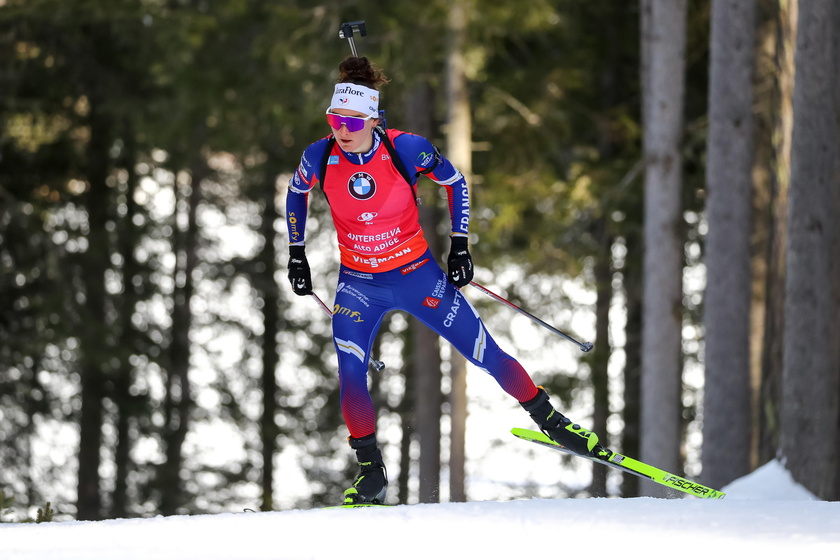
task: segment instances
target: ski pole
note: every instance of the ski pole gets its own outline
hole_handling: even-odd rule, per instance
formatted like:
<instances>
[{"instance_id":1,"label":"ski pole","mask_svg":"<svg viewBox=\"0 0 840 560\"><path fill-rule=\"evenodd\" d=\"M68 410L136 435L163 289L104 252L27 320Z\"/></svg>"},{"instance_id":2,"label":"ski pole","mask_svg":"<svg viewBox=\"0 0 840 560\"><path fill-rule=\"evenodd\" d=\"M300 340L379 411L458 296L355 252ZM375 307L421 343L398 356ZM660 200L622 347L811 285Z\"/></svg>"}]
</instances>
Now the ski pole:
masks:
<instances>
[{"instance_id":1,"label":"ski pole","mask_svg":"<svg viewBox=\"0 0 840 560\"><path fill-rule=\"evenodd\" d=\"M577 345L584 352L588 352L593 348L593 344L590 342L581 343L573 338L519 307L477 283L471 280L470 284L491 297L524 315L554 333L563 337Z\"/></svg>"},{"instance_id":2,"label":"ski pole","mask_svg":"<svg viewBox=\"0 0 840 560\"><path fill-rule=\"evenodd\" d=\"M313 293L311 295L325 312L325 313L331 317L333 316L333 312L330 309L321 299L317 294ZM369 365L372 366L375 371L380 372L385 368L385 364L381 361L375 360L371 357L369 360Z\"/></svg>"},{"instance_id":3,"label":"ski pole","mask_svg":"<svg viewBox=\"0 0 840 560\"><path fill-rule=\"evenodd\" d=\"M366 27L364 21L358 21L354 22L342 23L339 32L339 37L342 39L347 39L354 57L358 57L358 55L354 39L354 29L359 32L360 36L366 36Z\"/></svg>"}]
</instances>

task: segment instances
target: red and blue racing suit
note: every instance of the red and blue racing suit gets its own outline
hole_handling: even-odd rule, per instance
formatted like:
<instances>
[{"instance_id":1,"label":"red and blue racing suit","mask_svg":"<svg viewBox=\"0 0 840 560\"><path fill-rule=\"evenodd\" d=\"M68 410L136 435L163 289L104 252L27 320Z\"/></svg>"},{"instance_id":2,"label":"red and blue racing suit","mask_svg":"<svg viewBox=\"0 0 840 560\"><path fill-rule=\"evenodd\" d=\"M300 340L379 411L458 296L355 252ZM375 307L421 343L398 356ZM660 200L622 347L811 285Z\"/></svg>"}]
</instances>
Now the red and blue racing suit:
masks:
<instances>
[{"instance_id":1,"label":"red and blue racing suit","mask_svg":"<svg viewBox=\"0 0 840 560\"><path fill-rule=\"evenodd\" d=\"M304 245L309 193L317 182L322 182L337 233L341 264L333 311L333 338L338 358L342 413L352 438L361 438L376 432L376 415L366 381L372 345L385 314L393 310L402 310L413 315L449 342L473 364L491 374L506 392L522 403L536 396L537 388L522 366L500 348L488 333L477 312L448 278L431 253L420 226L414 191L419 174L424 174L447 190L453 235L467 235L469 223L469 193L463 175L422 136L389 129L387 134L411 181L410 186L391 160L390 152L376 131L372 149L364 154L348 153L333 144L328 155L328 137L311 144L305 151L289 186L286 202L286 218L291 245ZM325 157L327 165L324 182L319 175Z\"/></svg>"}]
</instances>

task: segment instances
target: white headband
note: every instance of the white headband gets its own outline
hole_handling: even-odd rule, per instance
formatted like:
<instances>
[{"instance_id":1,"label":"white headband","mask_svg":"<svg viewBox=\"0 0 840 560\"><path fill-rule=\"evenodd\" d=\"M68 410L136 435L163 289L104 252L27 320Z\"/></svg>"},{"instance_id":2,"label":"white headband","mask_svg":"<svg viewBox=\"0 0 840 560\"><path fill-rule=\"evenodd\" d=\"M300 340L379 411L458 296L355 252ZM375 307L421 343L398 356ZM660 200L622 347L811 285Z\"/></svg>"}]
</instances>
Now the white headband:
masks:
<instances>
[{"instance_id":1,"label":"white headband","mask_svg":"<svg viewBox=\"0 0 840 560\"><path fill-rule=\"evenodd\" d=\"M379 91L360 85L348 83L340 83L335 85L335 90L328 111L341 108L350 110L369 115L377 115L378 109Z\"/></svg>"}]
</instances>

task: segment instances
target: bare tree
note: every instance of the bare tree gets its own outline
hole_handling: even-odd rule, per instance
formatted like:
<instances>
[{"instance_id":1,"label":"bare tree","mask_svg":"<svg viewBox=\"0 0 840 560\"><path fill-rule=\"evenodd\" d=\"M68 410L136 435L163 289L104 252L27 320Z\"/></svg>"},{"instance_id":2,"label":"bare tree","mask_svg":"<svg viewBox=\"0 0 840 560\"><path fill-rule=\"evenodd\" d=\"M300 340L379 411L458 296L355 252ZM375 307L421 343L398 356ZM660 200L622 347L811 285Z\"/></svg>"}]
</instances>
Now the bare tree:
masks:
<instances>
[{"instance_id":1,"label":"bare tree","mask_svg":"<svg viewBox=\"0 0 840 560\"><path fill-rule=\"evenodd\" d=\"M712 4L710 80L709 91L709 123L706 178L708 231L705 257L707 280L704 299L705 369L702 464L705 483L713 487L720 487L750 472L751 406L749 347L751 290L750 237L753 143L753 109L752 78L753 72L756 10L754 1L714 0Z\"/></svg>"},{"instance_id":2,"label":"bare tree","mask_svg":"<svg viewBox=\"0 0 840 560\"><path fill-rule=\"evenodd\" d=\"M466 76L465 46L467 29L468 0L455 0L450 4L448 25L449 31L447 79L447 92L449 116L449 124L446 137L448 157L458 167L469 183L472 175L472 126ZM451 381L450 404L451 408L450 480L450 500L455 501L466 501L465 478L465 437L467 409L466 384L466 359L454 350L450 361Z\"/></svg>"},{"instance_id":3,"label":"bare tree","mask_svg":"<svg viewBox=\"0 0 840 560\"><path fill-rule=\"evenodd\" d=\"M798 15L798 2L784 0L778 3L777 26L774 61L774 88L776 115L773 121L773 162L771 176L773 180L771 195L768 233L766 290L761 367L761 393L759 399L759 437L756 462L762 463L773 458L777 452L779 436L778 405L780 400L783 342L785 265L785 245L787 234L787 216L790 169L790 148L792 132L793 113L792 109L795 41Z\"/></svg>"},{"instance_id":4,"label":"bare tree","mask_svg":"<svg viewBox=\"0 0 840 560\"><path fill-rule=\"evenodd\" d=\"M280 410L278 403L278 387L276 373L280 360L278 344L278 335L286 327L280 311L281 300L279 288L274 279L278 260L276 245L278 234L274 226L280 216L275 203L276 179L280 172L280 157L272 150L265 150L268 155L265 174L258 186L265 194L260 231L264 240L262 249L257 257L262 273L253 280L264 301L263 309L262 364L261 386L262 392L262 411L260 421L260 432L262 459L262 476L261 480L262 494L261 511L269 511L274 509L274 458L278 450L278 437L280 430L277 424L276 416Z\"/></svg>"},{"instance_id":5,"label":"bare tree","mask_svg":"<svg viewBox=\"0 0 840 560\"><path fill-rule=\"evenodd\" d=\"M641 458L668 470L680 470L681 338L683 245L680 232L681 214L681 162L680 146L683 126L685 50L687 7L686 0L642 0L642 75L645 175L642 349L641 399ZM642 492L662 496L662 489L643 484Z\"/></svg>"},{"instance_id":6,"label":"bare tree","mask_svg":"<svg viewBox=\"0 0 840 560\"><path fill-rule=\"evenodd\" d=\"M795 54L796 77L793 102L794 118L792 145L786 271L784 348L780 410L781 427L780 448L789 469L797 480L823 499L836 500L840 497L840 449L836 444L840 436L840 287L840 229L837 218L840 213L840 62L840 5L831 0L812 0L799 4L799 26Z\"/></svg>"},{"instance_id":7,"label":"bare tree","mask_svg":"<svg viewBox=\"0 0 840 560\"><path fill-rule=\"evenodd\" d=\"M414 413L416 430L408 430L407 437L417 436L420 446L419 471L419 502L424 503L437 503L440 498L442 388L441 383L442 379L439 335L414 317L410 317L411 333L411 385L414 389L415 406ZM411 131L426 137L433 137L433 93L428 81L428 76L420 76L422 82L417 84L408 97L406 107ZM430 247L436 254L440 244L437 228L441 214L435 202L427 196L419 209L420 221Z\"/></svg>"},{"instance_id":8,"label":"bare tree","mask_svg":"<svg viewBox=\"0 0 840 560\"><path fill-rule=\"evenodd\" d=\"M103 422L105 421L103 404L106 388L106 378L103 365L107 351L107 295L105 287L105 274L109 267L109 234L107 229L109 202L107 179L109 172L108 150L111 139L111 122L101 107L99 96L92 96L90 116L90 137L87 175L90 185L85 206L88 214L89 226L89 248L82 258L80 273L84 286L84 298L79 310L80 346L81 409L79 421L80 439L78 457L78 481L77 518L81 520L97 520L103 516L100 470Z\"/></svg>"},{"instance_id":9,"label":"bare tree","mask_svg":"<svg viewBox=\"0 0 840 560\"><path fill-rule=\"evenodd\" d=\"M176 260L171 329L164 406L165 423L162 437L165 448L165 461L158 467L158 483L161 494L159 511L164 515L173 515L180 512L180 508L187 505L181 473L183 467L184 457L183 449L190 426L190 417L194 409L193 391L189 377L191 350L190 330L194 320L190 305L195 287L193 277L198 257L198 226L196 222L196 213L201 197L201 182L208 174L206 163L201 155L196 155L192 161L189 184L175 184L176 194L176 224L180 206L186 208L186 222L182 228L176 228L173 250Z\"/></svg>"}]
</instances>

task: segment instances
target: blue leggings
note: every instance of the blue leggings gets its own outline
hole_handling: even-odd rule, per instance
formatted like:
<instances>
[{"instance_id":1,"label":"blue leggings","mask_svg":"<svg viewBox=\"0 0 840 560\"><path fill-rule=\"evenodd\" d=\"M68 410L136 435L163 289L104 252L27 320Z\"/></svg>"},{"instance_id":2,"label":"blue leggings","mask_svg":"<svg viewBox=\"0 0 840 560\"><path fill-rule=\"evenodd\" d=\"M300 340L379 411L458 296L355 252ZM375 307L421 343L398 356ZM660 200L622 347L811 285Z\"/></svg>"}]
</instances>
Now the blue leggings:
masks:
<instances>
[{"instance_id":1,"label":"blue leggings","mask_svg":"<svg viewBox=\"0 0 840 560\"><path fill-rule=\"evenodd\" d=\"M488 333L479 315L458 289L449 282L446 275L428 250L421 257L409 265L382 273L363 273L341 266L333 313L333 336L338 358L342 414L352 437L359 438L375 433L376 415L368 388L368 364L373 343L385 314L393 310L402 310L416 317L450 343L473 364L489 373L506 392L522 403L536 396L537 388L529 375L517 361L502 350Z\"/></svg>"}]
</instances>

